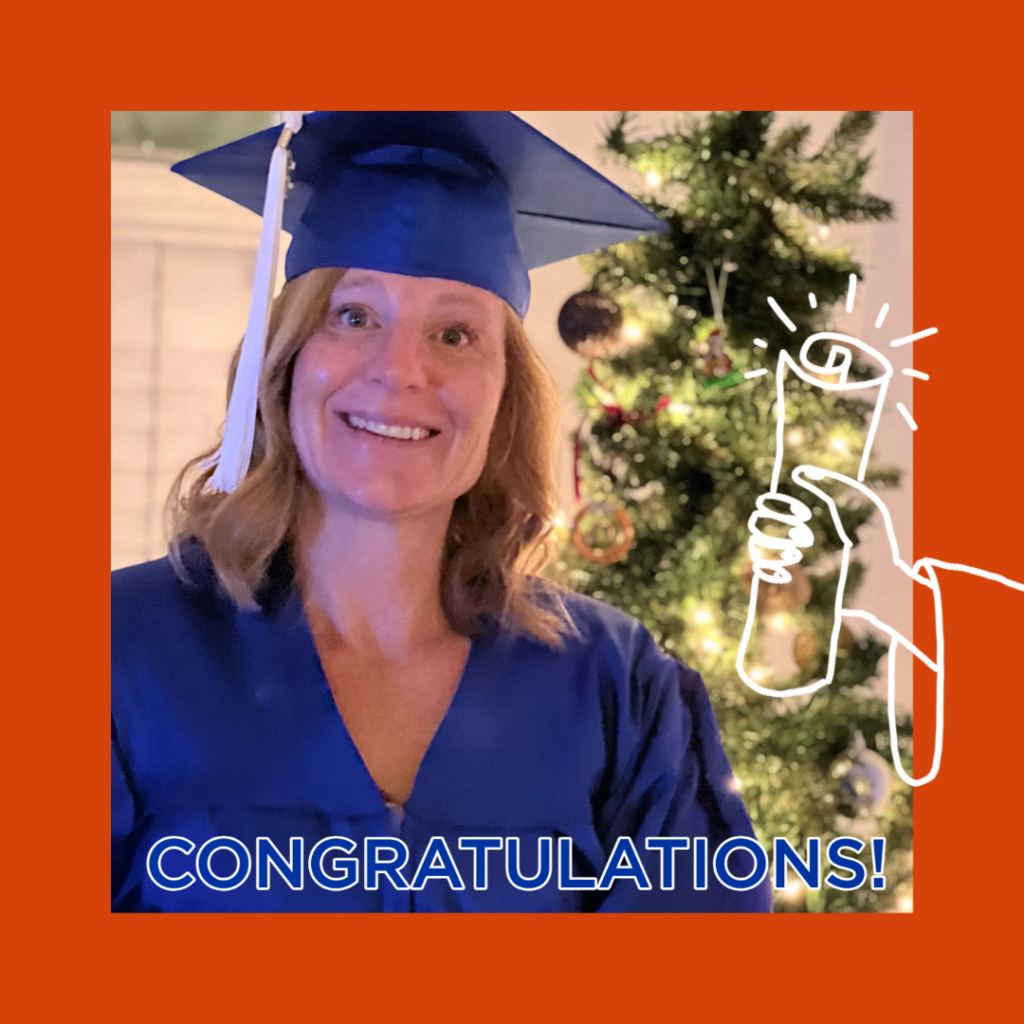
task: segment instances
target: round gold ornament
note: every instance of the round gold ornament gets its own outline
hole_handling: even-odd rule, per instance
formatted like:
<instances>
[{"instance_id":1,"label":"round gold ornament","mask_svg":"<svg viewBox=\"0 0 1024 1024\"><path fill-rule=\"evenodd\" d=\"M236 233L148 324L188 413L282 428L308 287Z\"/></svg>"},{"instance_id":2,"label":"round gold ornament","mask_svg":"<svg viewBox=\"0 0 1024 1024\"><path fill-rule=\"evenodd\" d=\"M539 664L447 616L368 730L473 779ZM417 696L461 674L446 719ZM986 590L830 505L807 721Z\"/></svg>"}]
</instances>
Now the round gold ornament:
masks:
<instances>
[{"instance_id":1,"label":"round gold ornament","mask_svg":"<svg viewBox=\"0 0 1024 1024\"><path fill-rule=\"evenodd\" d=\"M761 580L758 587L757 610L758 614L772 614L791 611L807 605L811 598L812 588L810 579L799 564L786 567L791 579L786 584L770 583ZM744 569L742 578L746 594L751 594L754 573L753 562L748 562Z\"/></svg>"},{"instance_id":2,"label":"round gold ornament","mask_svg":"<svg viewBox=\"0 0 1024 1024\"><path fill-rule=\"evenodd\" d=\"M807 671L818 661L820 646L815 633L808 631L802 631L794 638L793 655L795 660L801 671Z\"/></svg>"},{"instance_id":3,"label":"round gold ornament","mask_svg":"<svg viewBox=\"0 0 1024 1024\"><path fill-rule=\"evenodd\" d=\"M793 655L798 667L804 672L815 665L821 656L821 645L816 635L811 630L803 630L794 637ZM837 643L837 650L845 654L851 653L856 643L854 635L844 623L840 628Z\"/></svg>"}]
</instances>

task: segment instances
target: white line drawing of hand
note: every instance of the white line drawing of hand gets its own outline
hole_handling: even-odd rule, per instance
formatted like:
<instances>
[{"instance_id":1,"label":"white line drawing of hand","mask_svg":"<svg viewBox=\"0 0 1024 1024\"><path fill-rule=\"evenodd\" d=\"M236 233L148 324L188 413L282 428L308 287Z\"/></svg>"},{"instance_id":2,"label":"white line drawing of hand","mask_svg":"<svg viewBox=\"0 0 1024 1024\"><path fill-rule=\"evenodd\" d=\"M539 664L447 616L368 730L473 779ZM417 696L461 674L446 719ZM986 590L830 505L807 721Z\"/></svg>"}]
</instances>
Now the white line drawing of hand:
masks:
<instances>
[{"instance_id":1,"label":"white line drawing of hand","mask_svg":"<svg viewBox=\"0 0 1024 1024\"><path fill-rule=\"evenodd\" d=\"M826 331L810 336L800 349L799 364L785 351L780 353L776 371L777 411L776 451L770 491L761 495L749 520L749 546L754 568L748 612L736 662L737 670L746 685L764 696L787 697L815 692L834 680L840 629L844 618L865 620L889 637L888 710L893 765L902 780L912 786L926 785L937 776L941 763L944 732L945 655L941 590L935 568L969 573L1024 592L1024 585L1001 575L960 564L922 557L911 566L901 558L889 511L882 499L863 483L893 368L883 354L861 340ZM751 678L745 666L751 633L758 616L758 591L760 584L787 583L792 578L787 568L798 563L815 538L809 526L812 510L801 500L779 493L786 425L785 379L788 372L825 391L849 392L877 388L874 412L867 434L857 478L805 462L790 473L792 483L810 493L828 509L841 543L840 566L826 674L800 687L782 690L763 687ZM835 500L813 483L828 479L853 489L874 504L883 518L894 567L931 591L935 616L936 652L932 659L909 639L868 611L843 607L852 542L845 530ZM902 766L897 740L896 693L896 652L901 645L936 674L936 729L932 765L926 775L914 779ZM854 347L882 366L882 373L866 381L848 381ZM823 341L832 342L825 362L818 366L809 359L812 346ZM890 342L892 348L938 333L931 328ZM771 536L760 527L772 522L790 527L785 537ZM790 330L797 329L772 299L767 301ZM912 430L918 428L901 402L898 409ZM851 309L856 279L851 276L847 308ZM884 305L876 321L876 328L881 327L889 304ZM908 369L906 375L927 380L927 375ZM831 382L820 380L819 373L838 378ZM784 505L789 511L770 508L769 502ZM768 371L760 370L746 374L750 379ZM768 557L772 551L778 551L778 557Z\"/></svg>"},{"instance_id":2,"label":"white line drawing of hand","mask_svg":"<svg viewBox=\"0 0 1024 1024\"><path fill-rule=\"evenodd\" d=\"M892 365L884 355L864 342L847 335L822 331L808 337L801 347L798 363L785 350L779 354L776 372L776 448L770 490L759 497L748 524L751 535L748 545L753 563L753 575L747 618L737 657L737 669L745 684L765 696L793 696L812 693L833 681L836 662L843 601L852 545L842 528L837 531L843 543L832 633L826 675L800 687L778 690L759 685L747 672L745 662L752 631L757 618L759 585L764 584L786 584L792 577L786 569L802 560L802 549L813 544L813 534L808 524L812 513L806 504L779 491L785 447L785 433L787 425L785 380L787 371L816 388L836 392L865 391L876 388L874 413L858 471L858 482L867 473L870 451L893 371ZM849 382L853 348L859 349L881 366L882 372L869 380ZM765 522L777 522L790 527L786 538L771 537L759 527ZM820 342L831 342L825 362L817 365L811 358L811 349ZM806 481L794 478L794 483L808 489L827 505L836 519L834 505L820 489L807 486ZM789 507L789 513L770 508L769 501ZM835 382L823 382L818 373L838 377ZM777 558L765 557L772 550L780 551Z\"/></svg>"}]
</instances>

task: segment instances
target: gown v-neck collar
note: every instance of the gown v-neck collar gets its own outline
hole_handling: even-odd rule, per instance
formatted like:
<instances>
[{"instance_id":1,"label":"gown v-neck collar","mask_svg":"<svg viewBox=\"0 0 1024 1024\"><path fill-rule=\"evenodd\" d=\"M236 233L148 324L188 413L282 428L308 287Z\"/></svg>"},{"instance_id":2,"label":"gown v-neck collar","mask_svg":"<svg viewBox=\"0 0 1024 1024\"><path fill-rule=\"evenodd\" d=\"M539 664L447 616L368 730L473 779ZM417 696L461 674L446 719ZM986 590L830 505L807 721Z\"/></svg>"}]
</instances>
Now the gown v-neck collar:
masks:
<instances>
[{"instance_id":1,"label":"gown v-neck collar","mask_svg":"<svg viewBox=\"0 0 1024 1024\"><path fill-rule=\"evenodd\" d=\"M459 680L447 709L420 762L411 792L403 806L389 802L374 780L338 708L321 661L299 590L292 582L268 613L285 626L294 648L295 674L291 682L313 699L321 720L316 731L331 748L327 762L340 761L338 779L319 778L313 779L317 801L328 804L322 808L327 812L387 815L392 821L409 817L446 818L444 772L459 769L445 752L455 746L450 739L459 732L464 707L477 683L477 666L489 641L490 630L481 636L472 638ZM316 761L323 765L323 757L315 757ZM398 806L401 812L396 815L392 809ZM348 770L340 774L343 765Z\"/></svg>"}]
</instances>

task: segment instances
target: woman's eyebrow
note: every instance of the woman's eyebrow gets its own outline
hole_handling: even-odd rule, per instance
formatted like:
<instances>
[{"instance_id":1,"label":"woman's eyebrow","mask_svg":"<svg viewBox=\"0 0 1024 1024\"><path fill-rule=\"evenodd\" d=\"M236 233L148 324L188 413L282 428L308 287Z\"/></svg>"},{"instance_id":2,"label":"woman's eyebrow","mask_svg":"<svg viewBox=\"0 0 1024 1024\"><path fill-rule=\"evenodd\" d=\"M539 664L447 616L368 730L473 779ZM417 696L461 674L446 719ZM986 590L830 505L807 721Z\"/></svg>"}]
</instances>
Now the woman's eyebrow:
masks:
<instances>
[{"instance_id":1,"label":"woman's eyebrow","mask_svg":"<svg viewBox=\"0 0 1024 1024\"><path fill-rule=\"evenodd\" d=\"M371 277L360 274L356 274L351 276L345 275L338 283L335 287L335 292L345 290L357 288L380 288L380 284Z\"/></svg>"},{"instance_id":2,"label":"woman's eyebrow","mask_svg":"<svg viewBox=\"0 0 1024 1024\"><path fill-rule=\"evenodd\" d=\"M473 309L481 313L487 313L487 306L480 300L474 296L451 293L443 293L436 298L435 303L438 305L459 305Z\"/></svg>"}]
</instances>

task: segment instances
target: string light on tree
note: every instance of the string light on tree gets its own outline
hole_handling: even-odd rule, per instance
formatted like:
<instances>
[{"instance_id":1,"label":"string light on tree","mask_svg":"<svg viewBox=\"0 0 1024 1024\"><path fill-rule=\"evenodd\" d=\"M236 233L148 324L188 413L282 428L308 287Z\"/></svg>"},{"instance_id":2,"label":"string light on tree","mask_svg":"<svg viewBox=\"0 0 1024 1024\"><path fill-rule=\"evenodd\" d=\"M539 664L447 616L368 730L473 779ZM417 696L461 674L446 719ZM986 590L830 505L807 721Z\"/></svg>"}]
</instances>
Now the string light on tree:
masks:
<instances>
[{"instance_id":1,"label":"string light on tree","mask_svg":"<svg viewBox=\"0 0 1024 1024\"><path fill-rule=\"evenodd\" d=\"M635 319L631 319L625 323L622 332L624 338L631 342L637 342L644 337L644 330L642 325Z\"/></svg>"},{"instance_id":2,"label":"string light on tree","mask_svg":"<svg viewBox=\"0 0 1024 1024\"><path fill-rule=\"evenodd\" d=\"M706 605L700 605L693 611L692 618L694 623L698 625L711 625L714 621L714 614L710 608Z\"/></svg>"},{"instance_id":3,"label":"string light on tree","mask_svg":"<svg viewBox=\"0 0 1024 1024\"><path fill-rule=\"evenodd\" d=\"M830 449L835 453L845 458L851 455L852 449L850 441L847 437L837 433L833 433L829 438L828 444Z\"/></svg>"}]
</instances>

